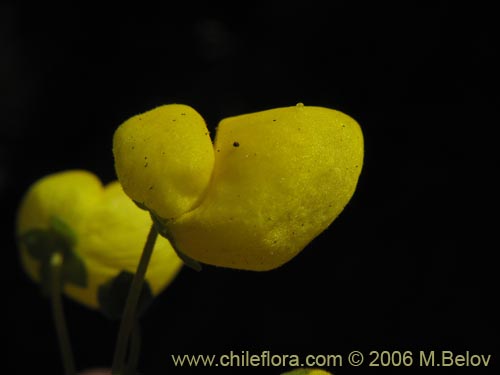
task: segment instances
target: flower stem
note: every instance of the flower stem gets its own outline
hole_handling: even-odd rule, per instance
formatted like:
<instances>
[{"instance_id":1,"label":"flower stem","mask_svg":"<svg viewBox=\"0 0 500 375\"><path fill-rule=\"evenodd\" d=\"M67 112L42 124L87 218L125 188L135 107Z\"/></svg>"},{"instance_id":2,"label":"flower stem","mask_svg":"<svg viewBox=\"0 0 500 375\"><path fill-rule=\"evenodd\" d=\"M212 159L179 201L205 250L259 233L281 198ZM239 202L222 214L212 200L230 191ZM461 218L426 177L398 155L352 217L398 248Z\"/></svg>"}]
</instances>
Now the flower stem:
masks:
<instances>
[{"instance_id":1,"label":"flower stem","mask_svg":"<svg viewBox=\"0 0 500 375\"><path fill-rule=\"evenodd\" d=\"M63 262L63 256L58 252L54 252L50 259L50 293L53 317L57 333L65 375L75 375L76 373L71 346L67 329L61 295L62 290L61 275L61 269Z\"/></svg>"},{"instance_id":2,"label":"flower stem","mask_svg":"<svg viewBox=\"0 0 500 375\"><path fill-rule=\"evenodd\" d=\"M129 339L133 329L134 324L136 320L136 310L146 273L157 237L158 233L154 225L152 225L150 230L135 274L129 292L119 330L112 366L112 375L123 375L125 363L125 358Z\"/></svg>"},{"instance_id":3,"label":"flower stem","mask_svg":"<svg viewBox=\"0 0 500 375\"><path fill-rule=\"evenodd\" d=\"M126 375L136 375L136 371L140 356L141 341L141 330L140 325L138 320L136 319L131 335L130 339L129 356L127 364Z\"/></svg>"}]
</instances>

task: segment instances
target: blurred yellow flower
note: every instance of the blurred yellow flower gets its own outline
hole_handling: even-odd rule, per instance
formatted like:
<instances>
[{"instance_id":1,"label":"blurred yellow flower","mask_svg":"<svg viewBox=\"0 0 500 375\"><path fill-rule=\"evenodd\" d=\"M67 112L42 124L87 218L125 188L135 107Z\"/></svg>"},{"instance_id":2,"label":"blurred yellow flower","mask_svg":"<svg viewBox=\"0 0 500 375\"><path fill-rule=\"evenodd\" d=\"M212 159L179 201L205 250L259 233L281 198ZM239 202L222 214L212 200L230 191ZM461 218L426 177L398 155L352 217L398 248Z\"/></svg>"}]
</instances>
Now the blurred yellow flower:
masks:
<instances>
[{"instance_id":1,"label":"blurred yellow flower","mask_svg":"<svg viewBox=\"0 0 500 375\"><path fill-rule=\"evenodd\" d=\"M284 373L280 374L283 375L332 375L332 374L324 370L318 369L297 369Z\"/></svg>"},{"instance_id":2,"label":"blurred yellow flower","mask_svg":"<svg viewBox=\"0 0 500 375\"><path fill-rule=\"evenodd\" d=\"M18 211L16 227L22 265L29 276L36 282L43 282L48 252L60 250L64 259L62 271L64 293L69 297L91 308L100 308L108 294L116 294L118 290L112 289L131 281L131 277L135 272L152 221L148 213L140 209L124 194L120 184L116 181L103 187L98 178L91 173L81 170L73 170L53 174L36 181L25 194ZM152 296L159 294L174 278L182 264L167 240L163 238L158 238L146 276L147 285Z\"/></svg>"},{"instance_id":3,"label":"blurred yellow flower","mask_svg":"<svg viewBox=\"0 0 500 375\"><path fill-rule=\"evenodd\" d=\"M160 218L179 251L198 261L218 266L251 270L268 270L278 267L291 259L313 239L330 225L343 209L354 193L362 167L364 150L362 132L356 121L341 112L321 107L298 106L275 109L223 119L218 127L215 142L211 146L203 120L194 110L182 105L165 105L131 118L118 128L114 137L114 151L116 171L126 193L134 200Z\"/></svg>"}]
</instances>

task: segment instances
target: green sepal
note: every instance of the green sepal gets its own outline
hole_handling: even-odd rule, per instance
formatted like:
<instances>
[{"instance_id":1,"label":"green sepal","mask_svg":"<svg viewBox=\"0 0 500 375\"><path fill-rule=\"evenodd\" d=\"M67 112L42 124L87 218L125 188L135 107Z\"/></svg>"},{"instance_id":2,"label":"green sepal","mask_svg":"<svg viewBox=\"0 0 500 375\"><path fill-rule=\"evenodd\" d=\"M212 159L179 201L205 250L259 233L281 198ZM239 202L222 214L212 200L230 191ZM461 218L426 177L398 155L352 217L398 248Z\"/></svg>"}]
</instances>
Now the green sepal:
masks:
<instances>
[{"instance_id":1,"label":"green sepal","mask_svg":"<svg viewBox=\"0 0 500 375\"><path fill-rule=\"evenodd\" d=\"M150 214L155 227L159 234L168 240L179 258L183 261L185 265L189 267L198 272L202 270L202 264L190 257L180 250L174 240L173 236L169 230L167 225L168 221L164 221L151 211L150 210Z\"/></svg>"},{"instance_id":2,"label":"green sepal","mask_svg":"<svg viewBox=\"0 0 500 375\"><path fill-rule=\"evenodd\" d=\"M100 311L108 318L113 320L117 320L121 319L123 313L134 275L134 274L128 271L122 270L117 276L112 278L98 288L98 302ZM137 307L137 315L139 317L146 311L153 301L153 296L150 285L147 280L144 280Z\"/></svg>"},{"instance_id":3,"label":"green sepal","mask_svg":"<svg viewBox=\"0 0 500 375\"><path fill-rule=\"evenodd\" d=\"M42 229L32 229L20 236L19 240L25 247L29 255L33 258L43 263L48 262L50 259L54 251L54 242L50 233L50 230Z\"/></svg>"},{"instance_id":4,"label":"green sepal","mask_svg":"<svg viewBox=\"0 0 500 375\"><path fill-rule=\"evenodd\" d=\"M156 213L151 210L143 203L138 202L134 200L134 202L138 208L148 211L150 215L158 233L169 241L177 255L184 263L187 266L198 272L202 270L202 266L201 263L195 260L184 253L179 248L175 243L173 237L171 233L167 228L168 220L165 220L159 217Z\"/></svg>"},{"instance_id":5,"label":"green sepal","mask_svg":"<svg viewBox=\"0 0 500 375\"><path fill-rule=\"evenodd\" d=\"M43 294L48 295L50 288L50 274L51 270L50 259L55 252L59 252L62 255L63 261L61 268L61 285L67 283L76 285L83 288L87 286L87 279L88 277L84 262L74 250L77 242L77 237L71 228L63 221L60 218L53 216L50 220L48 229L35 228L26 232L19 237L20 243L24 245L29 255L36 260L40 262L40 285Z\"/></svg>"},{"instance_id":6,"label":"green sepal","mask_svg":"<svg viewBox=\"0 0 500 375\"><path fill-rule=\"evenodd\" d=\"M66 223L56 216L52 216L50 219L50 228L55 235L59 242L61 240L61 245L67 248L71 249L75 247L77 243L77 238L74 232Z\"/></svg>"},{"instance_id":7,"label":"green sepal","mask_svg":"<svg viewBox=\"0 0 500 375\"><path fill-rule=\"evenodd\" d=\"M149 211L149 209L143 204L145 203L136 202L138 201L133 200L133 201L137 207L143 210Z\"/></svg>"},{"instance_id":8,"label":"green sepal","mask_svg":"<svg viewBox=\"0 0 500 375\"><path fill-rule=\"evenodd\" d=\"M83 261L75 252L71 251L64 254L63 260L63 264L61 272L63 282L72 284L83 288L87 287L88 283L88 279L87 272L85 265Z\"/></svg>"}]
</instances>

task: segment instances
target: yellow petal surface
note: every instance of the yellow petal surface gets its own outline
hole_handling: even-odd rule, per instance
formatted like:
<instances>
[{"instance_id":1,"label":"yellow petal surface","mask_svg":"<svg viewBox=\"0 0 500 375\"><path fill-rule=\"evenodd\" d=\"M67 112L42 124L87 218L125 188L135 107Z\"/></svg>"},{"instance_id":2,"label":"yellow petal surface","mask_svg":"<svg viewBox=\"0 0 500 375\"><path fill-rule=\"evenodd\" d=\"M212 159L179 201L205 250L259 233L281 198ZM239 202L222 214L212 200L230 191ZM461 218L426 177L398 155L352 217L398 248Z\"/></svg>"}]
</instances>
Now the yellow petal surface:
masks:
<instances>
[{"instance_id":1,"label":"yellow petal surface","mask_svg":"<svg viewBox=\"0 0 500 375\"><path fill-rule=\"evenodd\" d=\"M80 170L74 170L61 173L51 174L40 179L33 184L25 195L19 208L17 222L17 235L24 233L31 229L37 228L42 229L47 227L51 216L58 215L66 224L72 228L78 228L94 209L101 199L102 191L102 185L99 179L94 175L86 171Z\"/></svg>"},{"instance_id":2,"label":"yellow petal surface","mask_svg":"<svg viewBox=\"0 0 500 375\"><path fill-rule=\"evenodd\" d=\"M64 291L71 298L92 308L97 308L97 289L124 269L134 274L152 221L148 213L138 208L124 193L117 181L103 187L97 176L85 171L67 171L50 175L39 180L31 186L20 205L17 222L17 236L35 228L48 229L50 217L55 216L66 223L76 235L77 241L74 251L83 259L88 275L88 285L84 288L69 284L65 284ZM178 272L182 264L167 240L163 238L158 238L146 277L154 295L162 291ZM32 258L21 243L20 250L21 260L25 270L34 281L40 281L40 263Z\"/></svg>"},{"instance_id":3,"label":"yellow petal surface","mask_svg":"<svg viewBox=\"0 0 500 375\"><path fill-rule=\"evenodd\" d=\"M127 194L135 201L145 206L164 219L175 218L188 211L197 204L209 184L214 162L214 155L211 140L204 119L193 109L187 105L172 104L162 106L131 118L121 125L114 134L113 149L115 160L115 167L119 180Z\"/></svg>"},{"instance_id":4,"label":"yellow petal surface","mask_svg":"<svg viewBox=\"0 0 500 375\"><path fill-rule=\"evenodd\" d=\"M320 107L299 106L280 108L224 119L219 125L214 146L215 162L211 183L201 203L193 210L171 223L170 229L180 250L196 260L209 264L226 267L251 270L268 270L278 267L291 259L322 231L328 227L344 208L354 193L363 163L363 137L360 127L354 119L338 111Z\"/></svg>"}]
</instances>

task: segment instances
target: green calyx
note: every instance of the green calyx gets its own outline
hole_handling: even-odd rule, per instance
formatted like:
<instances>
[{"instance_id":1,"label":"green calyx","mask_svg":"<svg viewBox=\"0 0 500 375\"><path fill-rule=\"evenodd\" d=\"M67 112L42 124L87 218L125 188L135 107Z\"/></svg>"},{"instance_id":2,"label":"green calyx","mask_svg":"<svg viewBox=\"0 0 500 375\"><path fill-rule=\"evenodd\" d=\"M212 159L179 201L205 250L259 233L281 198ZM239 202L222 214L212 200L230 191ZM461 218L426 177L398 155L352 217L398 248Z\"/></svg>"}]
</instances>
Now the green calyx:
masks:
<instances>
[{"instance_id":1,"label":"green calyx","mask_svg":"<svg viewBox=\"0 0 500 375\"><path fill-rule=\"evenodd\" d=\"M196 271L202 271L202 264L194 259L190 257L180 250L174 239L172 234L168 228L168 221L161 218L155 213L144 205L138 202L134 201L135 204L140 208L149 212L152 220L158 233L169 241L172 247L176 253L179 258L183 261L185 265L192 269Z\"/></svg>"},{"instance_id":2,"label":"green calyx","mask_svg":"<svg viewBox=\"0 0 500 375\"><path fill-rule=\"evenodd\" d=\"M61 286L67 283L76 285L83 288L87 286L87 272L84 262L74 250L77 243L77 238L74 232L64 221L54 215L50 220L48 229L42 229L38 228L29 230L19 237L20 244L24 245L29 255L40 262L40 287L44 295L49 295L50 287L50 272L51 267L50 263L53 254L58 253L62 256L61 277Z\"/></svg>"}]
</instances>

